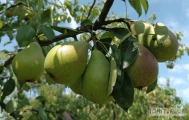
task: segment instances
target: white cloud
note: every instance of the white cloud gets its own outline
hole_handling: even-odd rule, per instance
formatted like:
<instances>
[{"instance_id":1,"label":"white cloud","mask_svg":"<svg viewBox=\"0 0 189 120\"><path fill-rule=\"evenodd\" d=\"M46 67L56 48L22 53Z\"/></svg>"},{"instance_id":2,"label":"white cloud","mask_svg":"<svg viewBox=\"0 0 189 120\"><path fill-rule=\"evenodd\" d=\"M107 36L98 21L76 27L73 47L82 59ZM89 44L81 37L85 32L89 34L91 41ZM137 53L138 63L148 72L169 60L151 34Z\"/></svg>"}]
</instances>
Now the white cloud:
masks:
<instances>
[{"instance_id":1,"label":"white cloud","mask_svg":"<svg viewBox=\"0 0 189 120\"><path fill-rule=\"evenodd\" d=\"M167 79L168 78L163 77L159 77L158 80L158 84L162 85L166 85Z\"/></svg>"},{"instance_id":2,"label":"white cloud","mask_svg":"<svg viewBox=\"0 0 189 120\"><path fill-rule=\"evenodd\" d=\"M185 71L189 71L189 64L182 64L178 65L179 64L175 65L173 69L170 69L167 71L172 72L181 73Z\"/></svg>"},{"instance_id":3,"label":"white cloud","mask_svg":"<svg viewBox=\"0 0 189 120\"><path fill-rule=\"evenodd\" d=\"M188 83L189 80L181 78L182 77L175 77L171 76L166 78L164 77L159 77L158 80L158 84L164 86L167 84L167 81L169 78L170 86L174 88L178 88L182 87L189 86L189 81ZM189 78L189 75L188 76Z\"/></svg>"},{"instance_id":4,"label":"white cloud","mask_svg":"<svg viewBox=\"0 0 189 120\"><path fill-rule=\"evenodd\" d=\"M189 94L189 88L186 88L181 91L183 92L181 92L185 99L188 99L184 101L189 101L189 97L188 92Z\"/></svg>"},{"instance_id":5,"label":"white cloud","mask_svg":"<svg viewBox=\"0 0 189 120\"><path fill-rule=\"evenodd\" d=\"M176 87L180 86L183 85L181 86L187 85L186 79L185 81L183 78L175 77L169 77L171 86Z\"/></svg>"}]
</instances>

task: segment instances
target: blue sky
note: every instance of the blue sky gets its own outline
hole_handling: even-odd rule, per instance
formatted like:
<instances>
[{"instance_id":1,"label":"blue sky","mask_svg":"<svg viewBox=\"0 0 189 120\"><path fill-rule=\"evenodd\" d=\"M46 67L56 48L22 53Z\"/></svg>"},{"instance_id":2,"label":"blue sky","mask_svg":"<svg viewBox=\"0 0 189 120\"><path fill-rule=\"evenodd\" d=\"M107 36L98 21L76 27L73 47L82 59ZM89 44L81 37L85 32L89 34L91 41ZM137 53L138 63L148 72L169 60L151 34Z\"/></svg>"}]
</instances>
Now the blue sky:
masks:
<instances>
[{"instance_id":1,"label":"blue sky","mask_svg":"<svg viewBox=\"0 0 189 120\"><path fill-rule=\"evenodd\" d=\"M128 5L127 12L130 19L134 19L136 20L138 19L147 20L149 16L153 13L155 13L157 17L156 23L157 22L161 22L165 24L171 31L176 31L176 30L181 32L185 35L184 36L181 42L189 46L189 22L188 24L189 18L189 1L187 0L149 0L149 10L147 14L146 15L144 14L140 17L138 17L138 15L134 10L134 9L130 7L128 3L126 4ZM167 69L165 63L159 63L159 78L158 83L162 85L166 85L166 79L170 77L170 85L177 90L177 95L182 98L184 102L189 102L189 56L185 54L182 58L177 60L173 69ZM118 16L125 15L125 6L122 0L115 0L115 2L113 6L112 7L111 12L115 12ZM13 50L13 46L17 44L14 41L11 45L5 46L2 45L9 39L7 37L3 37L1 42L0 45L0 50L3 49ZM73 20L70 25L71 27L75 28L77 25ZM85 0L85 1L81 1L85 3L87 2L91 2L93 0ZM0 0L1 2L6 0Z\"/></svg>"}]
</instances>

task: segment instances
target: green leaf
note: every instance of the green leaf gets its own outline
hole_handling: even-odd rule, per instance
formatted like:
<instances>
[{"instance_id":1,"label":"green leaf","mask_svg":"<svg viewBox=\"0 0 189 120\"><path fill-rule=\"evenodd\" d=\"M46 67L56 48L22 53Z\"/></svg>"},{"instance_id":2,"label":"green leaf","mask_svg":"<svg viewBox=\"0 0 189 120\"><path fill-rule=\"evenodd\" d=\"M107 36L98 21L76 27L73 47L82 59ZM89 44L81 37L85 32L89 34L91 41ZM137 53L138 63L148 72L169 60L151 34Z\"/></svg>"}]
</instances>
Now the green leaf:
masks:
<instances>
[{"instance_id":1,"label":"green leaf","mask_svg":"<svg viewBox=\"0 0 189 120\"><path fill-rule=\"evenodd\" d=\"M0 30L3 26L3 21L0 20Z\"/></svg>"},{"instance_id":2,"label":"green leaf","mask_svg":"<svg viewBox=\"0 0 189 120\"><path fill-rule=\"evenodd\" d=\"M45 104L46 98L43 96L39 96L35 99L38 99L42 104L43 106ZM39 93L42 94L44 93Z\"/></svg>"},{"instance_id":3,"label":"green leaf","mask_svg":"<svg viewBox=\"0 0 189 120\"><path fill-rule=\"evenodd\" d=\"M128 38L123 42L121 44L119 48L121 49L121 57L123 62L122 65L122 69L125 69L135 61L133 60L135 60L138 53L138 49L137 48L134 44L134 43L136 40L137 39L131 36Z\"/></svg>"},{"instance_id":4,"label":"green leaf","mask_svg":"<svg viewBox=\"0 0 189 120\"><path fill-rule=\"evenodd\" d=\"M46 9L45 12L44 10L41 16L41 21L42 25L44 23L50 23L51 21L51 10L50 9Z\"/></svg>"},{"instance_id":5,"label":"green leaf","mask_svg":"<svg viewBox=\"0 0 189 120\"><path fill-rule=\"evenodd\" d=\"M142 6L145 12L145 15L148 11L149 5L147 0L129 0L130 5L134 8L137 13L138 13L139 17L142 15Z\"/></svg>"},{"instance_id":6,"label":"green leaf","mask_svg":"<svg viewBox=\"0 0 189 120\"><path fill-rule=\"evenodd\" d=\"M131 35L130 31L126 28L113 28L110 30L118 39L122 40L120 41L122 42L128 37Z\"/></svg>"},{"instance_id":7,"label":"green leaf","mask_svg":"<svg viewBox=\"0 0 189 120\"><path fill-rule=\"evenodd\" d=\"M15 110L16 107L16 103L14 99L12 99L8 102L7 103L5 107L6 112L11 113Z\"/></svg>"},{"instance_id":8,"label":"green leaf","mask_svg":"<svg viewBox=\"0 0 189 120\"><path fill-rule=\"evenodd\" d=\"M56 83L55 82L50 76L47 72L45 75L46 81L49 85Z\"/></svg>"},{"instance_id":9,"label":"green leaf","mask_svg":"<svg viewBox=\"0 0 189 120\"><path fill-rule=\"evenodd\" d=\"M111 38L111 40L114 36L115 35L111 32L105 32L105 33L101 35L100 39L102 39Z\"/></svg>"},{"instance_id":10,"label":"green leaf","mask_svg":"<svg viewBox=\"0 0 189 120\"><path fill-rule=\"evenodd\" d=\"M141 5L142 5L145 12L145 14L147 14L149 6L148 1L146 0L140 0Z\"/></svg>"},{"instance_id":11,"label":"green leaf","mask_svg":"<svg viewBox=\"0 0 189 120\"><path fill-rule=\"evenodd\" d=\"M40 120L47 120L47 115L42 105L38 108L38 109Z\"/></svg>"},{"instance_id":12,"label":"green leaf","mask_svg":"<svg viewBox=\"0 0 189 120\"><path fill-rule=\"evenodd\" d=\"M117 65L120 65L121 61L120 54L120 49L117 49L119 48L115 45L112 45L110 46L112 51L112 56L115 58Z\"/></svg>"},{"instance_id":13,"label":"green leaf","mask_svg":"<svg viewBox=\"0 0 189 120\"><path fill-rule=\"evenodd\" d=\"M29 45L32 41L35 35L35 29L33 27L29 26L21 26L18 30L17 32L16 39L18 43L19 46L22 47Z\"/></svg>"},{"instance_id":14,"label":"green leaf","mask_svg":"<svg viewBox=\"0 0 189 120\"><path fill-rule=\"evenodd\" d=\"M109 81L108 91L108 95L112 95L111 94L113 90L113 88L115 85L117 77L117 65L115 59L116 58L111 57L110 64L110 68Z\"/></svg>"},{"instance_id":15,"label":"green leaf","mask_svg":"<svg viewBox=\"0 0 189 120\"><path fill-rule=\"evenodd\" d=\"M102 51L104 55L105 54L109 51L110 44L111 46L112 38L115 36L110 32L105 32L105 33L101 35L100 39L96 42L96 45L97 49L101 51L101 53Z\"/></svg>"},{"instance_id":16,"label":"green leaf","mask_svg":"<svg viewBox=\"0 0 189 120\"><path fill-rule=\"evenodd\" d=\"M133 7L138 14L139 16L140 17L142 13L142 9L141 5L140 0L129 0L130 5Z\"/></svg>"},{"instance_id":17,"label":"green leaf","mask_svg":"<svg viewBox=\"0 0 189 120\"><path fill-rule=\"evenodd\" d=\"M126 73L122 70L122 72L120 69L121 73L122 74L118 74L118 78L116 82L116 85L114 87L113 94L112 94L116 102L120 107L126 111L128 111L128 110L131 106L133 102L134 98L134 89L132 83L132 82Z\"/></svg>"},{"instance_id":18,"label":"green leaf","mask_svg":"<svg viewBox=\"0 0 189 120\"><path fill-rule=\"evenodd\" d=\"M153 83L148 86L147 89L146 93L148 93L154 90L157 84L157 78Z\"/></svg>"},{"instance_id":19,"label":"green leaf","mask_svg":"<svg viewBox=\"0 0 189 120\"><path fill-rule=\"evenodd\" d=\"M51 28L57 31L66 35L77 35L79 32L74 29L66 27L63 27L51 26Z\"/></svg>"},{"instance_id":20,"label":"green leaf","mask_svg":"<svg viewBox=\"0 0 189 120\"><path fill-rule=\"evenodd\" d=\"M94 24L88 19L86 19L82 21L81 24L83 26L92 26Z\"/></svg>"},{"instance_id":21,"label":"green leaf","mask_svg":"<svg viewBox=\"0 0 189 120\"><path fill-rule=\"evenodd\" d=\"M21 109L25 106L30 105L29 101L26 97L22 99L19 99L18 104L18 105L17 109Z\"/></svg>"},{"instance_id":22,"label":"green leaf","mask_svg":"<svg viewBox=\"0 0 189 120\"><path fill-rule=\"evenodd\" d=\"M15 87L15 81L13 79L9 79L5 84L2 91L3 91L3 94L1 98L1 103L5 98L5 97L9 95L14 91Z\"/></svg>"},{"instance_id":23,"label":"green leaf","mask_svg":"<svg viewBox=\"0 0 189 120\"><path fill-rule=\"evenodd\" d=\"M112 39L111 38L107 38L105 39L101 39L96 42L96 46L98 50L99 50L105 55L109 52L109 48L111 44Z\"/></svg>"},{"instance_id":24,"label":"green leaf","mask_svg":"<svg viewBox=\"0 0 189 120\"><path fill-rule=\"evenodd\" d=\"M54 32L51 27L47 26L48 25L43 25L42 27L42 31L46 37L50 40L52 40L55 36Z\"/></svg>"},{"instance_id":25,"label":"green leaf","mask_svg":"<svg viewBox=\"0 0 189 120\"><path fill-rule=\"evenodd\" d=\"M13 29L17 29L19 26L19 24L15 23L11 23L13 24L5 24L0 30L1 31L12 31Z\"/></svg>"},{"instance_id":26,"label":"green leaf","mask_svg":"<svg viewBox=\"0 0 189 120\"><path fill-rule=\"evenodd\" d=\"M155 24L155 32L158 43L160 43L160 44L164 42L164 41L168 36L168 28L162 23L159 22Z\"/></svg>"},{"instance_id":27,"label":"green leaf","mask_svg":"<svg viewBox=\"0 0 189 120\"><path fill-rule=\"evenodd\" d=\"M23 83L22 89L28 92L30 90L30 86L29 85L25 83L24 85Z\"/></svg>"},{"instance_id":28,"label":"green leaf","mask_svg":"<svg viewBox=\"0 0 189 120\"><path fill-rule=\"evenodd\" d=\"M6 31L7 35L11 41L12 40L14 39L14 32L12 31Z\"/></svg>"}]
</instances>

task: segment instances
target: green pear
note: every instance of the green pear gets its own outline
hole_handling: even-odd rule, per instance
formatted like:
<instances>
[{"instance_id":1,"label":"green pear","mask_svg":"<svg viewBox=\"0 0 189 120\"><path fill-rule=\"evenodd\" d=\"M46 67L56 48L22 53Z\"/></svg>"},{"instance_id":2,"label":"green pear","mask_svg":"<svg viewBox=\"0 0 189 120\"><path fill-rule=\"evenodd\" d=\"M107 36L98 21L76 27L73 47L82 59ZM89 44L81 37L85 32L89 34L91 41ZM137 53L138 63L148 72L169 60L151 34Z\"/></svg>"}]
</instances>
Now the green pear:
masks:
<instances>
[{"instance_id":1,"label":"green pear","mask_svg":"<svg viewBox=\"0 0 189 120\"><path fill-rule=\"evenodd\" d=\"M164 40L162 44L159 44L158 41L153 39L153 37L149 38L149 35L147 39L139 40L139 42L150 50L151 52L156 58L158 62L164 62L168 60L174 59L178 50L178 41L175 35L169 30L168 31L168 37Z\"/></svg>"},{"instance_id":2,"label":"green pear","mask_svg":"<svg viewBox=\"0 0 189 120\"><path fill-rule=\"evenodd\" d=\"M61 44L57 45L50 50L47 55L45 61L44 66L46 71L51 77L54 81L58 83L67 85L72 84L80 79L82 75L83 74L87 64L88 50L88 43L84 41L75 41L73 42L68 42Z\"/></svg>"},{"instance_id":3,"label":"green pear","mask_svg":"<svg viewBox=\"0 0 189 120\"><path fill-rule=\"evenodd\" d=\"M117 76L117 69L116 60L112 57L111 56L110 64L110 68L109 81L108 91L108 95L112 95L111 94L113 91L114 86L116 82Z\"/></svg>"},{"instance_id":4,"label":"green pear","mask_svg":"<svg viewBox=\"0 0 189 120\"><path fill-rule=\"evenodd\" d=\"M127 68L125 70L132 81L133 83L134 88L145 87L149 85L154 82L157 78L158 74L158 65L157 61L151 52L146 48L137 42L135 42L135 44L138 48L139 51L137 56L134 62Z\"/></svg>"},{"instance_id":5,"label":"green pear","mask_svg":"<svg viewBox=\"0 0 189 120\"><path fill-rule=\"evenodd\" d=\"M83 96L89 100L94 102L97 103L101 104L109 102L111 97L110 98L108 94L109 78L110 64L109 62L101 51L95 49L95 50L92 51L91 56L91 57L88 64L85 72L82 79L81 84L81 89Z\"/></svg>"},{"instance_id":6,"label":"green pear","mask_svg":"<svg viewBox=\"0 0 189 120\"><path fill-rule=\"evenodd\" d=\"M132 35L143 35L138 38L142 39L144 38L140 38L143 37L144 33L146 35L153 35L155 34L155 31L153 25L150 24L145 22L137 21L135 21L131 23L130 28ZM148 36L144 36L146 37Z\"/></svg>"},{"instance_id":7,"label":"green pear","mask_svg":"<svg viewBox=\"0 0 189 120\"><path fill-rule=\"evenodd\" d=\"M40 46L37 42L32 42L31 44L17 54L14 58L12 62L12 66L13 70L14 73L17 78L18 81L23 82L32 82L38 79L43 74L44 70L44 60L45 58L43 54L42 50Z\"/></svg>"},{"instance_id":8,"label":"green pear","mask_svg":"<svg viewBox=\"0 0 189 120\"><path fill-rule=\"evenodd\" d=\"M81 88L81 79L79 79L79 80L70 85L69 86L71 90L77 94L78 94L82 95Z\"/></svg>"}]
</instances>

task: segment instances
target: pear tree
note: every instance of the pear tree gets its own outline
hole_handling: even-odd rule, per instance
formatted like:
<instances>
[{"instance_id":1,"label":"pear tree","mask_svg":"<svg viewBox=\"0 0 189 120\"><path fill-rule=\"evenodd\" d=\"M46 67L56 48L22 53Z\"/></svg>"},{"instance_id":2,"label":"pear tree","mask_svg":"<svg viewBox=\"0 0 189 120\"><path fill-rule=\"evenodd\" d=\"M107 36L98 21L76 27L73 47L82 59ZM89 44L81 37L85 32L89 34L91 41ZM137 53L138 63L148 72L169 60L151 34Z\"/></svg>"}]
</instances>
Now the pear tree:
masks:
<instances>
[{"instance_id":1,"label":"pear tree","mask_svg":"<svg viewBox=\"0 0 189 120\"><path fill-rule=\"evenodd\" d=\"M61 1L57 0L53 1L49 0L16 0L14 1L8 1L0 5L0 33L1 39L9 38L5 45L14 45L11 43L16 43L12 51L4 49L1 50L0 63L0 93L1 97L0 102L1 109L5 110L8 113L15 119L34 119L47 120L52 118L63 120L64 118L71 119L70 115L63 109L73 103L62 104L57 102L63 100L62 93L66 87L71 88L74 92L87 101L101 105L111 103L127 112L132 106L134 101L134 97L138 90L145 90L146 93L150 93L155 89L157 84L159 71L158 62L163 62L168 65L173 67L175 60L183 56L184 52L188 52L189 49L179 41L182 34L178 33L174 34L167 26L160 22L155 23L147 22L140 20L134 20L126 16L122 16L118 17L113 14L109 14L113 4L117 2L127 3L135 10L139 17L143 14L148 12L149 7L148 0L118 0L109 0L95 1L87 4L77 0L71 1L67 0ZM45 92L39 93L44 85L48 85L53 89L49 91L50 98L44 97L43 94L49 95ZM33 91L34 96L32 99L28 98L28 91ZM74 20L78 26L74 28L68 26ZM58 93L57 97L51 93ZM52 88L57 87L58 89Z\"/></svg>"}]
</instances>

